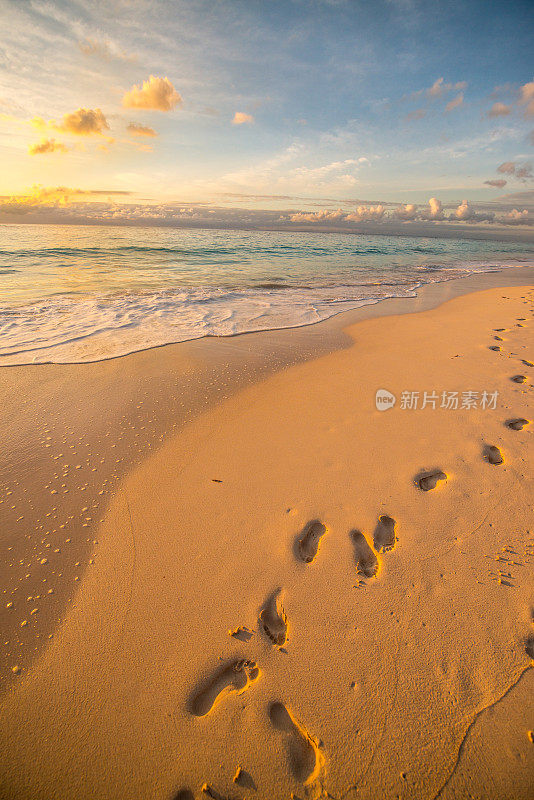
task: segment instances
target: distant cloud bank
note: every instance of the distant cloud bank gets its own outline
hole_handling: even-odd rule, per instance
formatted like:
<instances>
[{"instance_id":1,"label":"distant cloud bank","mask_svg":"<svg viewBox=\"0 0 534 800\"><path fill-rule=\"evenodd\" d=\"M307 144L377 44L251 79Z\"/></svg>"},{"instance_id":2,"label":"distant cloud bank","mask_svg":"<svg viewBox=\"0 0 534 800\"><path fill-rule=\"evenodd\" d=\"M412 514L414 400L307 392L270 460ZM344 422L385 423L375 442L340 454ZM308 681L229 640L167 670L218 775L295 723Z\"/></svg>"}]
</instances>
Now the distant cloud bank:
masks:
<instances>
[{"instance_id":1,"label":"distant cloud bank","mask_svg":"<svg viewBox=\"0 0 534 800\"><path fill-rule=\"evenodd\" d=\"M35 185L27 194L0 197L0 221L19 221L71 223L213 227L222 228L253 228L341 230L358 233L358 227L364 225L366 231L405 233L415 235L445 235L446 229L456 222L456 229L468 229L478 224L477 230L490 230L495 226L534 226L534 192L525 192L501 198L500 207L487 204L472 206L466 199L455 205L446 207L437 197L431 197L426 205L387 203L369 203L354 201L354 207L350 207L350 201L345 201L345 208L336 208L279 210L216 206L209 203L189 203L169 202L154 204L136 202L129 192L119 191L69 189L65 187L49 188ZM295 199L288 197L281 200Z\"/></svg>"}]
</instances>

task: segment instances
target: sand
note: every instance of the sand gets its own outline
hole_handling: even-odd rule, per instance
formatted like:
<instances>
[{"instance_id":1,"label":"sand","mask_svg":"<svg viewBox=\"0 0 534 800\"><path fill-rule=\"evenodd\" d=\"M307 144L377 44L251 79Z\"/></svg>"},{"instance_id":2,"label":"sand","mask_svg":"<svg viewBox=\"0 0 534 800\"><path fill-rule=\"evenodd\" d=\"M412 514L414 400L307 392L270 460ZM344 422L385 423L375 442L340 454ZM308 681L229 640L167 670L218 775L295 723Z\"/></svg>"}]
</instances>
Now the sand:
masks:
<instances>
[{"instance_id":1,"label":"sand","mask_svg":"<svg viewBox=\"0 0 534 800\"><path fill-rule=\"evenodd\" d=\"M512 286L463 295L418 313L364 319L328 336L328 351L275 372L258 370L251 385L234 388L173 432L156 425L160 446L143 449L107 491L107 506L101 501L77 582L51 638L10 682L0 705L0 769L3 798L85 798L290 798L530 798L534 772L533 477L531 465L534 288ZM121 367L133 387L136 369L145 380L149 368L166 376L164 347L161 358L144 354ZM398 397L393 409L377 411L374 394L382 388ZM459 406L476 399L476 407L441 408L442 393L459 392ZM37 547L33 565L52 581L53 555L42 565ZM402 392L420 392L418 408L402 408ZM37 634L47 609L39 598L32 630ZM497 393L495 408L481 407L482 392ZM438 398L421 405L424 391ZM21 617L21 599L9 610Z\"/></svg>"}]
</instances>

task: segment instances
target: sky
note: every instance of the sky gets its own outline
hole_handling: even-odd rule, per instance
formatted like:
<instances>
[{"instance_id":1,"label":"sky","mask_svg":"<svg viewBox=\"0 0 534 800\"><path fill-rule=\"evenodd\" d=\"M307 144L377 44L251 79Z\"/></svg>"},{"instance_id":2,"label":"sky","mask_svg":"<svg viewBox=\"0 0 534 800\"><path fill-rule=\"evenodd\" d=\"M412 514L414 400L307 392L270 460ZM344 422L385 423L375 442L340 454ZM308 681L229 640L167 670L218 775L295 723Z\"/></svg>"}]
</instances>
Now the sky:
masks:
<instances>
[{"instance_id":1,"label":"sky","mask_svg":"<svg viewBox=\"0 0 534 800\"><path fill-rule=\"evenodd\" d=\"M287 221L303 225L428 221L460 223L533 225L534 93L534 3L520 1L325 0L0 0L0 219L37 213L59 218L84 211L95 220L185 219L227 208L232 219L256 220L260 210L286 212Z\"/></svg>"}]
</instances>

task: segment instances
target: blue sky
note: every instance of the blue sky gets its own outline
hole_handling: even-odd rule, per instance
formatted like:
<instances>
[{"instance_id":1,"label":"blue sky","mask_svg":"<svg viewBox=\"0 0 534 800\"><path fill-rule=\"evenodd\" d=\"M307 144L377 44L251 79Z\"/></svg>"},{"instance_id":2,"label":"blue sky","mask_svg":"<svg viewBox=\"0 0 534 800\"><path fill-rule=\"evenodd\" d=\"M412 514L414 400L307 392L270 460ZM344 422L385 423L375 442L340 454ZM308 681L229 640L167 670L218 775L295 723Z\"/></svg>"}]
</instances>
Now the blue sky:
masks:
<instances>
[{"instance_id":1,"label":"blue sky","mask_svg":"<svg viewBox=\"0 0 534 800\"><path fill-rule=\"evenodd\" d=\"M65 186L84 191L129 192L140 202L198 201L271 207L319 201L420 204L435 196L445 203L488 201L505 194L530 191L534 133L533 3L529 2L446 2L331 0L225 0L217 1L119 0L112 2L33 0L0 0L0 195L28 194L30 186ZM100 112L100 117L71 116L80 111Z\"/></svg>"}]
</instances>

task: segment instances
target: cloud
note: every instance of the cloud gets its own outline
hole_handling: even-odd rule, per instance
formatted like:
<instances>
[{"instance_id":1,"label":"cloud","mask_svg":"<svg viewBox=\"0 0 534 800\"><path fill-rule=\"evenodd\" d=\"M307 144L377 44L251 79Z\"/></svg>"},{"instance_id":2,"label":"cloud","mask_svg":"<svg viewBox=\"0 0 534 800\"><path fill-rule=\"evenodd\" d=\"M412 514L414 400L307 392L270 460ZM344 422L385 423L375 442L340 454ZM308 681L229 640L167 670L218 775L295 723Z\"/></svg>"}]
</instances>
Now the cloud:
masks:
<instances>
[{"instance_id":1,"label":"cloud","mask_svg":"<svg viewBox=\"0 0 534 800\"><path fill-rule=\"evenodd\" d=\"M448 102L445 108L445 112L449 112L458 107L462 105L464 100L464 95L461 91L455 98Z\"/></svg>"},{"instance_id":2,"label":"cloud","mask_svg":"<svg viewBox=\"0 0 534 800\"><path fill-rule=\"evenodd\" d=\"M417 215L417 205L413 204L407 204L399 207L393 210L393 214L396 218L401 220L408 221L416 219Z\"/></svg>"},{"instance_id":3,"label":"cloud","mask_svg":"<svg viewBox=\"0 0 534 800\"><path fill-rule=\"evenodd\" d=\"M502 223L511 225L532 224L534 221L530 216L529 212L526 208L520 211L515 208L498 219L498 221Z\"/></svg>"},{"instance_id":4,"label":"cloud","mask_svg":"<svg viewBox=\"0 0 534 800\"><path fill-rule=\"evenodd\" d=\"M383 219L385 212L385 208L382 204L374 206L368 206L361 205L357 207L356 211L347 215L345 219L350 222L373 221L380 221Z\"/></svg>"},{"instance_id":5,"label":"cloud","mask_svg":"<svg viewBox=\"0 0 534 800\"><path fill-rule=\"evenodd\" d=\"M493 212L490 212L481 214L476 212L469 204L467 200L463 200L461 203L450 216L450 220L459 220L469 222L493 222L495 216Z\"/></svg>"},{"instance_id":6,"label":"cloud","mask_svg":"<svg viewBox=\"0 0 534 800\"><path fill-rule=\"evenodd\" d=\"M422 217L427 219L434 220L442 220L444 217L443 211L443 207L441 201L434 197L431 197L428 202L429 207L428 211L422 213Z\"/></svg>"},{"instance_id":7,"label":"cloud","mask_svg":"<svg viewBox=\"0 0 534 800\"><path fill-rule=\"evenodd\" d=\"M444 84L444 78L442 77L435 81L433 85L428 89L426 91L427 96L433 98L439 98L450 88L450 84Z\"/></svg>"},{"instance_id":8,"label":"cloud","mask_svg":"<svg viewBox=\"0 0 534 800\"><path fill-rule=\"evenodd\" d=\"M421 119L426 116L426 110L421 108L411 112L405 116L405 121L412 121Z\"/></svg>"},{"instance_id":9,"label":"cloud","mask_svg":"<svg viewBox=\"0 0 534 800\"><path fill-rule=\"evenodd\" d=\"M30 123L39 130L45 131L51 129L70 134L87 136L94 135L104 135L104 131L109 129L109 125L101 109L92 109L80 108L73 112L65 114L61 123L57 123L53 120L47 122L41 117L34 117Z\"/></svg>"},{"instance_id":10,"label":"cloud","mask_svg":"<svg viewBox=\"0 0 534 800\"><path fill-rule=\"evenodd\" d=\"M524 182L534 179L534 176L531 163L525 162L505 162L498 166L497 171L502 174L508 174Z\"/></svg>"},{"instance_id":11,"label":"cloud","mask_svg":"<svg viewBox=\"0 0 534 800\"><path fill-rule=\"evenodd\" d=\"M461 81L454 84L450 83L445 83L443 76L435 81L431 87L426 90L427 97L434 99L442 97L450 91L452 90L461 91L466 89L468 85L466 81Z\"/></svg>"},{"instance_id":12,"label":"cloud","mask_svg":"<svg viewBox=\"0 0 534 800\"><path fill-rule=\"evenodd\" d=\"M470 238L481 237L483 228L472 227L478 223L490 224L494 221L509 226L532 226L534 221L530 204L534 197L534 192L524 192L498 199L505 201L499 208L499 217L494 219L495 200L486 208L479 206L481 213L464 200L457 208L450 209L445 217L441 202L433 197L428 208L419 211L413 203L404 206L376 201L354 200L355 209L327 207L311 211L309 206L300 210L294 206L282 211L264 208L218 207L211 204L178 201L155 203L135 201L127 191L87 190L62 187L48 188L38 185L22 195L0 196L0 220L15 221L23 215L27 221L47 223L142 225L183 228L204 227L220 229L289 230L308 224L325 231L361 232L365 230L377 233L443 237L447 226L453 226L451 235ZM438 226L431 220L430 213L440 220ZM306 198L287 197L288 201ZM518 231L514 238L522 238ZM325 203L334 202L324 198Z\"/></svg>"},{"instance_id":13,"label":"cloud","mask_svg":"<svg viewBox=\"0 0 534 800\"><path fill-rule=\"evenodd\" d=\"M98 40L88 37L78 43L78 47L84 55L89 56L98 57L106 61L113 59L123 60L129 62L134 62L138 59L135 54L124 51L113 42L109 40Z\"/></svg>"},{"instance_id":14,"label":"cloud","mask_svg":"<svg viewBox=\"0 0 534 800\"><path fill-rule=\"evenodd\" d=\"M525 84L520 88L519 103L521 105L526 105L525 114L528 116L534 116L534 80Z\"/></svg>"},{"instance_id":15,"label":"cloud","mask_svg":"<svg viewBox=\"0 0 534 800\"><path fill-rule=\"evenodd\" d=\"M493 118L505 116L509 115L512 111L512 107L501 102L495 102L491 108L488 112L488 117Z\"/></svg>"},{"instance_id":16,"label":"cloud","mask_svg":"<svg viewBox=\"0 0 534 800\"><path fill-rule=\"evenodd\" d=\"M232 122L233 125L253 124L255 120L253 116L247 113L243 112L235 112Z\"/></svg>"},{"instance_id":17,"label":"cloud","mask_svg":"<svg viewBox=\"0 0 534 800\"><path fill-rule=\"evenodd\" d=\"M45 154L57 152L65 152L69 149L63 143L59 142L52 138L53 139L42 139L41 142L34 144L29 147L29 154L34 155Z\"/></svg>"},{"instance_id":18,"label":"cloud","mask_svg":"<svg viewBox=\"0 0 534 800\"><path fill-rule=\"evenodd\" d=\"M103 135L104 130L110 128L103 113L100 109L92 109L80 108L69 114L64 115L60 129L76 135Z\"/></svg>"},{"instance_id":19,"label":"cloud","mask_svg":"<svg viewBox=\"0 0 534 800\"><path fill-rule=\"evenodd\" d=\"M139 136L154 137L158 135L156 131L152 128L148 126L144 126L140 124L132 122L128 124L127 129L130 134L134 136Z\"/></svg>"},{"instance_id":20,"label":"cloud","mask_svg":"<svg viewBox=\"0 0 534 800\"><path fill-rule=\"evenodd\" d=\"M484 184L497 188L503 188L507 183L508 182L504 179L497 179L493 180L488 180L484 182Z\"/></svg>"},{"instance_id":21,"label":"cloud","mask_svg":"<svg viewBox=\"0 0 534 800\"><path fill-rule=\"evenodd\" d=\"M123 98L122 105L127 108L145 109L163 111L171 111L178 105L182 104L183 100L181 96L175 89L172 83L167 77L163 78L151 75L147 81L143 81L142 85L134 85L130 91L126 92Z\"/></svg>"}]
</instances>

